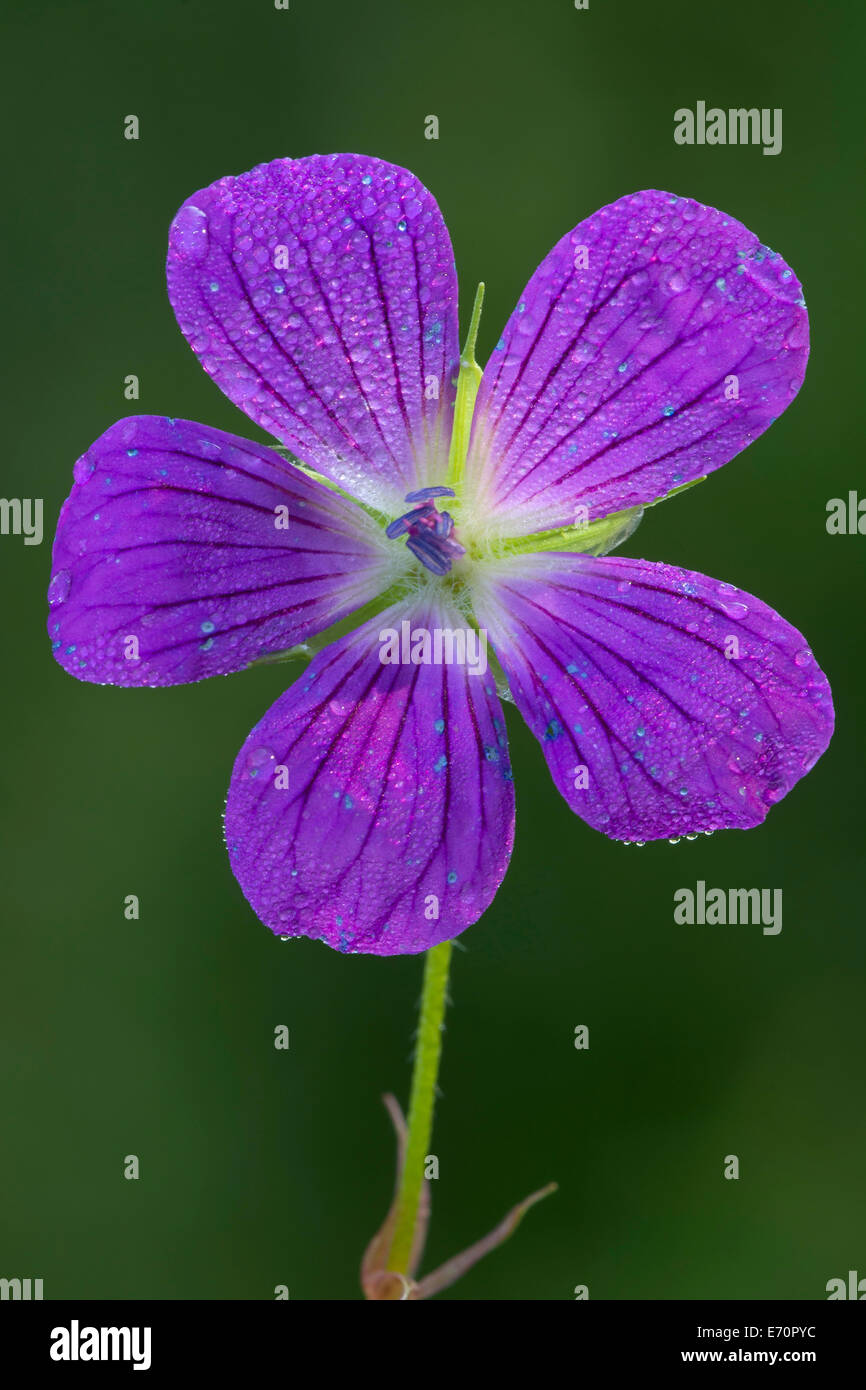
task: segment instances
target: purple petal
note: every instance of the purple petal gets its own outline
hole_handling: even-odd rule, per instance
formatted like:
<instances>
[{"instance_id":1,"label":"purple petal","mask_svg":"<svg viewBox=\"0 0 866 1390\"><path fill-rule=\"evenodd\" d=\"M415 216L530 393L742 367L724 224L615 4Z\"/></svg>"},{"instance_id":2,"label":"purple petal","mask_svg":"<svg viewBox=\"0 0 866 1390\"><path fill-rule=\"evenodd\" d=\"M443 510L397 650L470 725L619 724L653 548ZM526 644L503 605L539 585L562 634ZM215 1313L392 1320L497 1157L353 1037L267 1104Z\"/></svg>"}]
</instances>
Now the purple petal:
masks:
<instances>
[{"instance_id":1,"label":"purple petal","mask_svg":"<svg viewBox=\"0 0 866 1390\"><path fill-rule=\"evenodd\" d=\"M524 534L574 523L576 506L587 506L590 522L627 507L647 504L719 467L745 448L787 407L803 380L808 352L808 322L800 284L783 260L736 220L712 208L662 192L646 191L622 198L578 225L555 246L533 275L486 368L476 404L476 428L466 478L504 533Z\"/></svg>"},{"instance_id":2,"label":"purple petal","mask_svg":"<svg viewBox=\"0 0 866 1390\"><path fill-rule=\"evenodd\" d=\"M410 172L379 160L349 153L272 161L238 177L227 177L191 196L172 223L167 267L169 295L181 328L206 370L231 400L302 459L361 499L393 513L407 492L445 477L454 395L452 377L458 360L456 272L449 236L435 200Z\"/></svg>"},{"instance_id":3,"label":"purple petal","mask_svg":"<svg viewBox=\"0 0 866 1390\"><path fill-rule=\"evenodd\" d=\"M829 686L800 633L755 597L697 573L642 561L553 554L503 561L476 608L508 676L516 702L541 744L557 785L573 810L612 838L643 841L723 828L755 826L815 763L832 737L833 713Z\"/></svg>"},{"instance_id":4,"label":"purple petal","mask_svg":"<svg viewBox=\"0 0 866 1390\"><path fill-rule=\"evenodd\" d=\"M176 684L237 670L260 657L291 647L366 603L385 588L394 558L376 525L357 505L329 490L267 448L192 422L144 416L121 420L108 430L75 465L75 485L61 512L53 551L49 627L56 660L78 679L127 686Z\"/></svg>"},{"instance_id":5,"label":"purple petal","mask_svg":"<svg viewBox=\"0 0 866 1390\"><path fill-rule=\"evenodd\" d=\"M234 768L226 810L226 838L233 870L257 916L279 936L310 936L340 950L385 955L420 952L461 932L484 913L505 873L513 842L514 798L502 710L489 675L470 675L465 665L381 664L380 633L409 619L412 629L461 626L457 612L419 604L413 611L394 607L322 651L304 674L270 709L242 747Z\"/></svg>"}]
</instances>

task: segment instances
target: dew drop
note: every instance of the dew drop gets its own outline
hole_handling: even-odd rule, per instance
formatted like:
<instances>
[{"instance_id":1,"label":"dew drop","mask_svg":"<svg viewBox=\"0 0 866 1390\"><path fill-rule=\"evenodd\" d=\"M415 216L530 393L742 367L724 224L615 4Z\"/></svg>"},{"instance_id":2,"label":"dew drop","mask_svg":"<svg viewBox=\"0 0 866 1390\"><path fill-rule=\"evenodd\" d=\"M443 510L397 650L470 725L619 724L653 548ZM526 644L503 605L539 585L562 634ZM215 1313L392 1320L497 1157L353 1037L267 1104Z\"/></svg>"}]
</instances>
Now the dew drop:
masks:
<instances>
[{"instance_id":1,"label":"dew drop","mask_svg":"<svg viewBox=\"0 0 866 1390\"><path fill-rule=\"evenodd\" d=\"M250 750L246 757L246 766L250 777L257 777L261 769L275 757L273 751L266 747L262 746Z\"/></svg>"},{"instance_id":2,"label":"dew drop","mask_svg":"<svg viewBox=\"0 0 866 1390\"><path fill-rule=\"evenodd\" d=\"M71 573L67 570L59 570L51 579L48 590L48 599L49 605L54 606L62 604L68 597L71 586Z\"/></svg>"},{"instance_id":3,"label":"dew drop","mask_svg":"<svg viewBox=\"0 0 866 1390\"><path fill-rule=\"evenodd\" d=\"M727 616L733 619L741 619L747 616L749 610L746 604L739 602L722 602L720 606Z\"/></svg>"},{"instance_id":4,"label":"dew drop","mask_svg":"<svg viewBox=\"0 0 866 1390\"><path fill-rule=\"evenodd\" d=\"M172 224L171 235L172 246L177 251L195 261L201 261L208 253L208 222L206 212L192 204L186 204L178 212Z\"/></svg>"}]
</instances>

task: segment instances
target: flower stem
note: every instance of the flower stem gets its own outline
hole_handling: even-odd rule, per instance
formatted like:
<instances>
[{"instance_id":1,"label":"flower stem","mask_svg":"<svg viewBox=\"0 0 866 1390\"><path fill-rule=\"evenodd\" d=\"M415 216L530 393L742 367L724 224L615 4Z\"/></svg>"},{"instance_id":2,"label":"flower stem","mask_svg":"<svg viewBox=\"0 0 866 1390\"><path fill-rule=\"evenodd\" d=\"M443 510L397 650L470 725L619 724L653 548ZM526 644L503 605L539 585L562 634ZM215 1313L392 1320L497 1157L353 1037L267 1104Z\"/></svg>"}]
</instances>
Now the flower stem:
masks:
<instances>
[{"instance_id":1,"label":"flower stem","mask_svg":"<svg viewBox=\"0 0 866 1390\"><path fill-rule=\"evenodd\" d=\"M477 289L468 334L461 356L457 383L453 425L447 472L447 485L458 491L464 474L473 418L475 402L482 376L482 371L475 358L475 348L484 295L484 284L480 283Z\"/></svg>"},{"instance_id":2,"label":"flower stem","mask_svg":"<svg viewBox=\"0 0 866 1390\"><path fill-rule=\"evenodd\" d=\"M437 1078L441 1053L442 1035L452 943L448 940L426 952L422 994L408 1116L408 1138L398 1197L396 1222L388 1263L389 1270L404 1274L408 1272L412 1251L426 1158L429 1152Z\"/></svg>"}]
</instances>

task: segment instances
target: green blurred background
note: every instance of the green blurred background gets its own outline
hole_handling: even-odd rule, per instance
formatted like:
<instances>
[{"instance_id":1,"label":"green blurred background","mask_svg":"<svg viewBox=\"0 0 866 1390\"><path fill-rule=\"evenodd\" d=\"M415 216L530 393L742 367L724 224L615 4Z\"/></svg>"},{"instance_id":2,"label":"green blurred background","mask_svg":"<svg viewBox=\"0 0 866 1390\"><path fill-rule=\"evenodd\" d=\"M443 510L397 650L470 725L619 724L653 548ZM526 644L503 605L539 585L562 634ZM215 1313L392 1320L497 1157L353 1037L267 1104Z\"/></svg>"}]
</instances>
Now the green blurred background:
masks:
<instances>
[{"instance_id":1,"label":"green blurred background","mask_svg":"<svg viewBox=\"0 0 866 1390\"><path fill-rule=\"evenodd\" d=\"M599 206L640 187L664 187L725 208L785 255L803 280L812 323L812 360L801 397L761 440L705 485L650 513L623 552L693 567L758 594L806 633L834 688L839 732L817 769L755 831L635 850L608 842L572 817L551 785L538 745L508 707L518 798L518 842L505 886L456 956L433 1150L441 1160L427 1268L477 1238L530 1189L557 1178L561 1191L531 1214L516 1237L445 1297L569 1300L577 1283L605 1299L824 1298L827 1279L866 1268L863 854L863 537L826 535L825 502L862 485L862 217L855 153L862 129L862 13L847 5L774 0L732 5L524 2L296 0L282 13L269 0L62 4L54 0L12 16L3 89L7 236L4 496L44 496L46 537L41 548L0 537L7 661L2 690L2 1004L0 1276L43 1277L46 1298L270 1298L281 1283L297 1298L356 1298L358 1259L389 1201L394 1155L380 1093L406 1094L421 960L346 958L307 940L286 949L253 917L229 871L219 825L229 771L246 733L293 676L293 667L269 667L183 689L127 692L75 683L53 664L44 628L52 530L77 456L115 419L132 411L183 416L263 439L204 375L176 327L163 287L166 228L183 199L214 179L278 156L357 150L410 166L436 194L452 233L466 308L477 280L486 280L482 361L536 263L566 230ZM710 885L782 887L785 928L773 939L754 927L675 927L672 891L701 877ZM677 148L673 110L696 103L784 108L784 152L765 158L758 147ZM140 375L140 403L123 401L123 377ZM140 116L140 141L121 138L126 114ZM123 898L140 895L141 920L124 920ZM275 1025L290 1026L290 1051L273 1050ZM123 1180L123 1157L140 1158L140 1181ZM740 1156L740 1181L721 1176L728 1153ZM440 140L424 140L425 115L440 116ZM591 1028L588 1053L572 1046L579 1023Z\"/></svg>"}]
</instances>

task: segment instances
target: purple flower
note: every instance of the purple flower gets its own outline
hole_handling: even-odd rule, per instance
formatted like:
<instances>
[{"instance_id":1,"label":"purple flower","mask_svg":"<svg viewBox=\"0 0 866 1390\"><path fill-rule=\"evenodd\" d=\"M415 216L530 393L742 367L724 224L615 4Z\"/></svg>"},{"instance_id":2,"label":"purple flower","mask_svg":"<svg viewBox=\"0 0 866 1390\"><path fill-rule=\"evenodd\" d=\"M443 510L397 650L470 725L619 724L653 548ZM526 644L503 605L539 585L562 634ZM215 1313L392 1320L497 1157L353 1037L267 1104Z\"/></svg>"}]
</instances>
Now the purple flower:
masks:
<instances>
[{"instance_id":1,"label":"purple flower","mask_svg":"<svg viewBox=\"0 0 866 1390\"><path fill-rule=\"evenodd\" d=\"M531 278L480 381L470 346L460 363L453 249L435 200L409 172L370 157L335 155L273 162L200 191L181 207L170 230L168 292L184 335L222 391L299 459L192 422L140 415L115 423L77 463L54 543L49 628L58 662L78 679L129 686L193 682L283 654L350 617L249 735L233 769L224 825L232 868L256 913L278 935L316 937L341 950L388 954L421 951L464 930L487 908L508 866L515 801L499 689L508 685L570 807L613 839L643 841L757 825L823 753L833 729L830 690L803 637L764 603L730 585L661 563L606 557L649 506L724 464L767 428L800 388L808 354L808 322L799 282L784 262L732 217L655 190L630 195L599 211L561 239ZM457 640L489 636L500 670L473 668Z\"/></svg>"}]
</instances>

